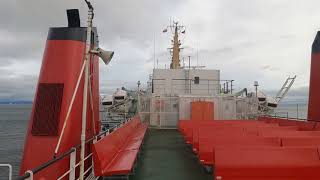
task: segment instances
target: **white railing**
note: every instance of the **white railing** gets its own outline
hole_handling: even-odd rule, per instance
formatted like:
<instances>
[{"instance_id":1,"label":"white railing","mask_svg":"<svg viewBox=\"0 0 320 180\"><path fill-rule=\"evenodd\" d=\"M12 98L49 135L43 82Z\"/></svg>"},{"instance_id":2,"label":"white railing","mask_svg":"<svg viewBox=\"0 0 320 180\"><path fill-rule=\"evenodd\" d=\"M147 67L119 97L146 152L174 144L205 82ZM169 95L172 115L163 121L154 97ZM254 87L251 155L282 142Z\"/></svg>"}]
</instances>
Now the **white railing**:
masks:
<instances>
[{"instance_id":1,"label":"white railing","mask_svg":"<svg viewBox=\"0 0 320 180\"><path fill-rule=\"evenodd\" d=\"M33 175L42 170L48 167L58 161L63 159L67 157L70 157L69 164L69 170L64 173L59 177L58 176L57 180L65 179L68 175L68 180L75 180L76 178L75 172L77 167L80 166L81 162L76 163L77 148L80 146L76 146L71 149L67 152L56 158L32 170L30 170L26 171L24 175L16 179L21 180L33 180ZM115 130L121 127L126 123L130 120L129 119L107 130L92 138L88 140L87 139L87 143L92 143L90 144L97 142L102 139L109 134L111 130ZM84 175L91 173L88 177L95 179L94 177L94 173L93 172L94 168L93 159L92 162L91 166L84 170ZM9 180L11 180L12 172L12 166L8 164L0 164L0 166L5 166L9 167ZM90 160L93 154L91 153L84 158L84 161Z\"/></svg>"},{"instance_id":2,"label":"white railing","mask_svg":"<svg viewBox=\"0 0 320 180\"><path fill-rule=\"evenodd\" d=\"M8 179L11 180L12 178L12 166L9 164L0 164L0 167L7 167L9 171Z\"/></svg>"}]
</instances>

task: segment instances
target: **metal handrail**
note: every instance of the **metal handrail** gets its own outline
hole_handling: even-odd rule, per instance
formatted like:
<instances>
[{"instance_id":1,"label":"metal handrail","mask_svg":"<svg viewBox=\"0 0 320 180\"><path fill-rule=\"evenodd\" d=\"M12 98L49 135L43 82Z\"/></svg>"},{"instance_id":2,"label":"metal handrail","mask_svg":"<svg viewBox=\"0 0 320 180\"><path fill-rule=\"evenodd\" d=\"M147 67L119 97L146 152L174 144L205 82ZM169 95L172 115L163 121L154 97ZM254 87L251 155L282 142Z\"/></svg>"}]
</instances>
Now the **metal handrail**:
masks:
<instances>
[{"instance_id":1,"label":"metal handrail","mask_svg":"<svg viewBox=\"0 0 320 180\"><path fill-rule=\"evenodd\" d=\"M12 178L12 165L8 164L0 164L0 167L8 167L9 171L8 179L11 180Z\"/></svg>"},{"instance_id":2,"label":"metal handrail","mask_svg":"<svg viewBox=\"0 0 320 180\"><path fill-rule=\"evenodd\" d=\"M76 149L80 148L81 144L78 144L66 152L58 156L54 156L53 159L52 159L33 169L29 171L28 171L23 175L15 179L18 180L23 180L31 177L31 175L33 175L37 173L51 165L62 159L63 159L68 156L72 153L76 151ZM92 137L87 140L86 139L86 144L90 143L96 139L101 138L99 137L104 136L111 131L119 127L116 125L102 132L97 135ZM129 121L130 120L127 120L120 124L121 125ZM85 158L88 159L88 156L92 156L92 154L90 154Z\"/></svg>"},{"instance_id":3,"label":"metal handrail","mask_svg":"<svg viewBox=\"0 0 320 180\"><path fill-rule=\"evenodd\" d=\"M268 117L279 118L291 120L296 120L305 121L316 122L320 122L318 121L306 118L299 118L293 117L281 116L277 116L265 115L263 116L259 116L262 117Z\"/></svg>"},{"instance_id":4,"label":"metal handrail","mask_svg":"<svg viewBox=\"0 0 320 180\"><path fill-rule=\"evenodd\" d=\"M284 117L280 117L274 116L267 115L263 116L259 116L262 117L267 117L278 118L290 120L295 121L306 122L310 122L314 123L313 126L312 130L313 128L314 130L317 126L317 123L319 123L319 121L312 120L307 118L300 118Z\"/></svg>"}]
</instances>

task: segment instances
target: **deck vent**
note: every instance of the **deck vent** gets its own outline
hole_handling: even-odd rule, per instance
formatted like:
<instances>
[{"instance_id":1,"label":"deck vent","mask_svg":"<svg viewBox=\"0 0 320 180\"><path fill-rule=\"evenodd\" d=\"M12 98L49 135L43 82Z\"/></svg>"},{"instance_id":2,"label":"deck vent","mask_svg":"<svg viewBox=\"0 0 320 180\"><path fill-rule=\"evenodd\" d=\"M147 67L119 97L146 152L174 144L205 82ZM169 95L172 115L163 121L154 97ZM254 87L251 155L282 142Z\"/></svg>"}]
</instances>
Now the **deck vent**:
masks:
<instances>
[{"instance_id":1,"label":"deck vent","mask_svg":"<svg viewBox=\"0 0 320 180\"><path fill-rule=\"evenodd\" d=\"M58 129L61 106L62 101L64 84L58 83L40 83L38 87L34 109L33 121L31 133L35 136L54 136L58 135Z\"/></svg>"}]
</instances>

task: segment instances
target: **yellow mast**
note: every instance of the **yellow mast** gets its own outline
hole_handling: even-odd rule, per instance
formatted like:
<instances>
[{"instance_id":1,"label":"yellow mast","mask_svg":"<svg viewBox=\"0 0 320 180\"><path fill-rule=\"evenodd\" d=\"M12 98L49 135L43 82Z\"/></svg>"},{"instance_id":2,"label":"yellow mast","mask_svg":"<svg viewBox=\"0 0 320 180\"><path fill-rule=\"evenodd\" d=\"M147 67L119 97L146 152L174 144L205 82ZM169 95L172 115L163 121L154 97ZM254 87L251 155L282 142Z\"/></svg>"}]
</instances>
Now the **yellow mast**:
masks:
<instances>
[{"instance_id":1,"label":"yellow mast","mask_svg":"<svg viewBox=\"0 0 320 180\"><path fill-rule=\"evenodd\" d=\"M178 35L178 28L177 24L179 23L175 23L174 30L173 49L172 47L173 51L172 60L170 67L172 69L177 69L181 68L179 55L180 49L180 45Z\"/></svg>"},{"instance_id":2,"label":"yellow mast","mask_svg":"<svg viewBox=\"0 0 320 180\"><path fill-rule=\"evenodd\" d=\"M180 62L180 55L179 57L180 50L183 48L180 48L181 44L180 40L179 39L179 34L182 33L184 34L185 32L185 27L177 24L179 23L177 22L173 22L173 24L167 27L163 32L167 32L167 28L170 28L173 33L173 41L172 39L173 47L171 48L169 48L172 53L172 57L170 67L170 69L178 69L182 68Z\"/></svg>"}]
</instances>

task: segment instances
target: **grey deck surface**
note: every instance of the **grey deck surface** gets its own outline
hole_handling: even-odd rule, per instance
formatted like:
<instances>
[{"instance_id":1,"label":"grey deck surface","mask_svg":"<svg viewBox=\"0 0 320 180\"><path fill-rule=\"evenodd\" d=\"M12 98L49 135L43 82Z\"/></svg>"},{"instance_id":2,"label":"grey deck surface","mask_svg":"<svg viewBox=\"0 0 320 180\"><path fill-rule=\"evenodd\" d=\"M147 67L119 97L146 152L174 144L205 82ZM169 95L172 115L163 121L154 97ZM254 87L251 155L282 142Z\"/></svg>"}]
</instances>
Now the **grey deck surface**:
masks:
<instances>
[{"instance_id":1,"label":"grey deck surface","mask_svg":"<svg viewBox=\"0 0 320 180\"><path fill-rule=\"evenodd\" d=\"M197 157L191 152L191 148L187 146L184 142L183 138L177 130L165 130L149 129L147 134L145 138L145 141L142 153L138 163L137 169L135 171L134 176L130 177L130 180L209 180L213 180L212 175L206 174L201 166L198 161Z\"/></svg>"}]
</instances>

